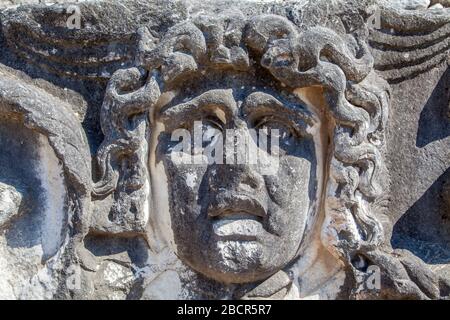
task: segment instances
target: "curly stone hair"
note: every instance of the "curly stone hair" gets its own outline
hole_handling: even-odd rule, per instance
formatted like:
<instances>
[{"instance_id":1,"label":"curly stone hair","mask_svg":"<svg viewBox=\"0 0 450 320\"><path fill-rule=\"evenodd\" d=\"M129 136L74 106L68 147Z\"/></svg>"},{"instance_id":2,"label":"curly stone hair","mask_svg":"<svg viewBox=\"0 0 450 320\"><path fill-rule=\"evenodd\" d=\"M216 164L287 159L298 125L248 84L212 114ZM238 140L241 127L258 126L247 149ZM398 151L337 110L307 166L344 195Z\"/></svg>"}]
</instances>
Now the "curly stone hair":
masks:
<instances>
[{"instance_id":1,"label":"curly stone hair","mask_svg":"<svg viewBox=\"0 0 450 320\"><path fill-rule=\"evenodd\" d=\"M333 127L330 136L332 152L329 156L325 208L325 218L321 238L324 245L347 265L351 266L355 256L371 251L383 243L383 228L377 218L380 201L383 197L386 177L383 158L384 132L388 115L389 95L389 85L373 72L373 59L367 47L367 29L363 28L351 34L341 35L327 28L316 27L300 32L296 26L284 17L273 15L262 15L247 19L239 11L213 16L198 16L172 27L161 40L155 39L147 28L139 30L139 67L116 72L109 83L102 110L102 127L106 137L98 153L98 158L102 175L95 189L98 195L118 191L128 193L129 197L119 199L117 210L127 210L141 202L137 193L147 179L139 150L146 135L151 128L141 128L148 120L147 114L157 102L162 91L201 69L205 65L244 71L251 66L251 54L259 59L261 66L270 72L275 79L292 89L320 86L329 107L328 113L332 119ZM129 170L120 170L119 161L127 161Z\"/></svg>"},{"instance_id":2,"label":"curly stone hair","mask_svg":"<svg viewBox=\"0 0 450 320\"><path fill-rule=\"evenodd\" d=\"M294 88L321 86L334 123L330 139L332 147L329 163L325 207L325 220L322 230L322 242L332 253L348 264L359 254L375 249L383 243L383 227L377 219L379 204L383 198L387 178L382 153L384 142L384 130L387 122L389 101L389 85L373 72L373 59L366 44L367 30L361 30L350 35L342 36L327 28L315 27L300 33L293 24L286 19L278 16L266 15L254 18L247 25L246 39L249 46L262 54L261 65L270 71L272 75L287 86Z\"/></svg>"}]
</instances>

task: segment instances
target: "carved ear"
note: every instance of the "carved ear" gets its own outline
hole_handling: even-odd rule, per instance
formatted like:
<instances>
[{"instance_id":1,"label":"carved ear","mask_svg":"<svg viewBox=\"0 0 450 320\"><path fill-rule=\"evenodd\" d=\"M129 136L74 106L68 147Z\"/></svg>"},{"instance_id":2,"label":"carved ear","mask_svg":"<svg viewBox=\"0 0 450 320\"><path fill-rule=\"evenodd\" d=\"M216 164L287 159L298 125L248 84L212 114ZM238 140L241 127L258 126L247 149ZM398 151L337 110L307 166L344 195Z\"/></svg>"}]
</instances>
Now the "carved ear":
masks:
<instances>
[{"instance_id":1,"label":"carved ear","mask_svg":"<svg viewBox=\"0 0 450 320\"><path fill-rule=\"evenodd\" d=\"M391 83L398 83L414 77L431 69L448 59L450 50L450 8L430 10L403 10L391 7L387 4L380 11L380 28L372 28L370 36L370 44L375 61L375 68L382 77Z\"/></svg>"}]
</instances>

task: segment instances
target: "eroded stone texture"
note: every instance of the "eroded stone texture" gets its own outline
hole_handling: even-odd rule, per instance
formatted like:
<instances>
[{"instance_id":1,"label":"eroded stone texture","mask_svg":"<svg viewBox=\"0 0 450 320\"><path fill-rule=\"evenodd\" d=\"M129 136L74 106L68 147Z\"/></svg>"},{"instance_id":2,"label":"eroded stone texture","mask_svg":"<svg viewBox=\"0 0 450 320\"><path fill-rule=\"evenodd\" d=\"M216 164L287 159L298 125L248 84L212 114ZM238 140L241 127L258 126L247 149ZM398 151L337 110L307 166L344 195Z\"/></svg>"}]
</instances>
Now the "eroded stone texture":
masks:
<instances>
[{"instance_id":1,"label":"eroded stone texture","mask_svg":"<svg viewBox=\"0 0 450 320\"><path fill-rule=\"evenodd\" d=\"M450 13L447 1L147 1L90 1L78 3L76 11L67 4L17 6L0 11L0 143L4 151L0 156L0 226L3 269L14 268L22 275L16 280L0 274L0 285L7 298L160 299L445 299L450 295L450 271L449 176L450 156L449 83ZM15 229L26 231L32 254L7 239ZM38 216L42 224L28 222ZM240 149L246 142L250 149Z\"/></svg>"}]
</instances>

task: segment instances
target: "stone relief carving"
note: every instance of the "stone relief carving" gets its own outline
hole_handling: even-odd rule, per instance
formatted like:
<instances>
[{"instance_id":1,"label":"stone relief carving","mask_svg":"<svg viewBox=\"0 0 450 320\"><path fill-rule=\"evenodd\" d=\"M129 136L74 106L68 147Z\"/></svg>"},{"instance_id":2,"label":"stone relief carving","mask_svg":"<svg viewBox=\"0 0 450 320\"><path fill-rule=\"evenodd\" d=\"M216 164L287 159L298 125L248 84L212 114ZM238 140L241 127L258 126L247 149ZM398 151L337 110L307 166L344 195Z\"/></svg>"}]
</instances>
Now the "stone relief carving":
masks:
<instances>
[{"instance_id":1,"label":"stone relief carving","mask_svg":"<svg viewBox=\"0 0 450 320\"><path fill-rule=\"evenodd\" d=\"M89 224L91 177L90 157L84 132L66 103L35 87L20 78L12 71L2 67L0 90L0 120L2 124L2 149L7 150L1 161L1 194L2 268L6 275L2 282L2 298L28 298L45 297L50 298L59 290L57 280L62 277L64 265L77 262L77 249L87 231ZM26 158L15 160L21 164L16 165L10 162L13 156ZM10 277L17 277L21 279L16 282ZM32 184L40 184L39 189ZM8 268L14 268L10 274ZM14 286L8 283L19 284Z\"/></svg>"},{"instance_id":2,"label":"stone relief carving","mask_svg":"<svg viewBox=\"0 0 450 320\"><path fill-rule=\"evenodd\" d=\"M448 67L450 13L445 2L440 7L416 9L382 1L295 3L236 4L232 10L227 3L174 1L151 4L127 1L125 17L140 17L121 20L118 2L103 3L94 1L81 5L83 28L69 31L65 26L66 5L20 7L3 11L1 17L3 50L0 59L0 116L6 129L13 122L33 150L33 138L48 144L44 152L30 157L30 167L51 161L58 163L60 182L38 181L50 202L56 190L65 190L59 211L63 222L48 221L62 228L58 249L42 263L54 286L39 278L46 294L37 292L36 297L146 299L436 299L449 297L449 275L436 271L418 252L395 245L391 238L411 236L396 233L395 224L402 214L396 206L403 203L392 186L400 181L402 169L395 167L395 125L408 117L397 115L399 90L421 90L414 81L423 74ZM23 190L20 178L9 183L7 165L0 174L0 229L7 233L18 216L26 216L30 198ZM449 165L448 142L444 127L433 173ZM263 155L268 160L269 174L238 147L241 138L254 147L253 155ZM173 156L180 146L194 156L183 162ZM272 150L261 150L261 132L267 135ZM5 130L1 136L3 145L16 138ZM369 21L377 14L381 24L375 28ZM426 86L436 87L438 72ZM38 203L35 211L45 211L44 205ZM4 247L14 253L14 249L6 240ZM205 150L211 152L206 160L201 160ZM73 268L74 274L63 272L64 268ZM44 79L38 83L27 76ZM28 298L13 293L12 298ZM416 186L412 176L409 185Z\"/></svg>"}]
</instances>

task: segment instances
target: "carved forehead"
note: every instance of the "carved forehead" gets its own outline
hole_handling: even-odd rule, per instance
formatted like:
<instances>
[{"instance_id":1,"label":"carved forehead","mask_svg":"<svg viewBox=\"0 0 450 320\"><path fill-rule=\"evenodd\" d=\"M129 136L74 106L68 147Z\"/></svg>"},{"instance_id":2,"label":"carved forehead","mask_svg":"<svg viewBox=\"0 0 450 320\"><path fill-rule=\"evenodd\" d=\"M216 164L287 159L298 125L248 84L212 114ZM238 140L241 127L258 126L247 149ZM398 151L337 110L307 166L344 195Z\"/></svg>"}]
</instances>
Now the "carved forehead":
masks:
<instances>
[{"instance_id":1,"label":"carved forehead","mask_svg":"<svg viewBox=\"0 0 450 320\"><path fill-rule=\"evenodd\" d=\"M285 115L286 116L292 116L307 123L308 125L312 125L318 122L317 115L304 104L302 103L295 103L286 100L279 96L264 92L259 91L251 94L246 98L242 106L242 114L249 116L253 114L259 114L267 112L267 111Z\"/></svg>"},{"instance_id":2,"label":"carved forehead","mask_svg":"<svg viewBox=\"0 0 450 320\"><path fill-rule=\"evenodd\" d=\"M196 97L185 102L172 104L163 107L159 115L159 119L164 122L170 122L174 124L180 123L193 117L198 117L204 114L209 114L221 111L225 118L229 118L233 115L237 113L237 103L233 96L233 93L231 89L223 90L225 89L217 89L215 90L210 90Z\"/></svg>"},{"instance_id":3,"label":"carved forehead","mask_svg":"<svg viewBox=\"0 0 450 320\"><path fill-rule=\"evenodd\" d=\"M256 90L250 93L241 94L232 89L215 89L203 93L191 99L187 99L180 103L170 103L162 108L159 114L159 120L166 122L177 123L182 122L189 118L197 117L200 118L206 114L220 113L226 120L237 115L241 115L249 119L268 113L279 114L288 117L293 117L304 122L309 125L312 125L318 121L317 116L303 104L299 101L295 102L289 101L278 94L274 92L270 93Z\"/></svg>"}]
</instances>

